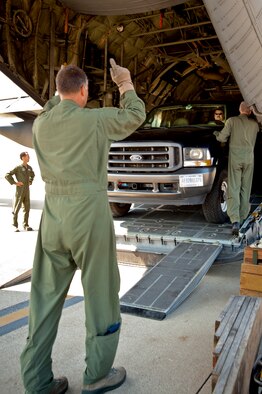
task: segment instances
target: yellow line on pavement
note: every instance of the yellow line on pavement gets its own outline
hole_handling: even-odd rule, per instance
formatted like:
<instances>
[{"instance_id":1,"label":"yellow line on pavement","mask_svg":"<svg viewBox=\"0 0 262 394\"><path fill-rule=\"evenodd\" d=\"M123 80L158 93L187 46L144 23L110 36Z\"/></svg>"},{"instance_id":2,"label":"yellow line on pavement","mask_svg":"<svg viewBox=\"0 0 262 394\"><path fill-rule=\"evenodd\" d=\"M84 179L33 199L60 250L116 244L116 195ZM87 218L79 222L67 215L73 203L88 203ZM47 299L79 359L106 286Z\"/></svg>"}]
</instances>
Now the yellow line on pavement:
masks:
<instances>
[{"instance_id":1,"label":"yellow line on pavement","mask_svg":"<svg viewBox=\"0 0 262 394\"><path fill-rule=\"evenodd\" d=\"M20 319L26 316L28 316L29 308L27 307L25 308L24 308L15 312L13 312L5 316L0 317L0 326L3 326L12 322Z\"/></svg>"},{"instance_id":2,"label":"yellow line on pavement","mask_svg":"<svg viewBox=\"0 0 262 394\"><path fill-rule=\"evenodd\" d=\"M25 308L19 310L11 313L4 316L0 317L0 327L13 322L22 318L28 316L29 312L29 307L25 307ZM74 296L67 296L66 299L69 299L73 297Z\"/></svg>"}]
</instances>

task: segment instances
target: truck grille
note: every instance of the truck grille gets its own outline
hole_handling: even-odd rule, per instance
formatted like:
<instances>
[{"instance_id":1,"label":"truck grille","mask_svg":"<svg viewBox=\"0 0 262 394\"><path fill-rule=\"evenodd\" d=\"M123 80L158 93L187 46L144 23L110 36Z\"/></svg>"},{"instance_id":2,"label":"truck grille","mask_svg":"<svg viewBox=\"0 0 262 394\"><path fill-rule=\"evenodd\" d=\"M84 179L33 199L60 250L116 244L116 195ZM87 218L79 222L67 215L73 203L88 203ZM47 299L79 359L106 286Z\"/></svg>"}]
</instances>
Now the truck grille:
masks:
<instances>
[{"instance_id":1,"label":"truck grille","mask_svg":"<svg viewBox=\"0 0 262 394\"><path fill-rule=\"evenodd\" d=\"M113 143L109 152L108 165L108 172L132 172L136 173L153 172L165 172L177 170L178 168L182 167L182 150L180 145L170 142L165 143L155 142L150 142L150 144L137 142L121 142L117 143Z\"/></svg>"}]
</instances>

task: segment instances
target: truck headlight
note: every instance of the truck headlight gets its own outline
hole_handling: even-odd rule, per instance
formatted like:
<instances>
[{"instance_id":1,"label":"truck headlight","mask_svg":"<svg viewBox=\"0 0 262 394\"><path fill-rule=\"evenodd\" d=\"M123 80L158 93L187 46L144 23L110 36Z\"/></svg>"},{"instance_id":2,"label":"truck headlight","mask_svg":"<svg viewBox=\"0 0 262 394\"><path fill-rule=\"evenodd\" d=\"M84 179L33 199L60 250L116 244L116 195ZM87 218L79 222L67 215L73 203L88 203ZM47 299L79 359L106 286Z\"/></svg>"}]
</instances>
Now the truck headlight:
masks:
<instances>
[{"instance_id":1,"label":"truck headlight","mask_svg":"<svg viewBox=\"0 0 262 394\"><path fill-rule=\"evenodd\" d=\"M213 163L213 158L211 158L210 152L208 148L200 148L186 147L188 148L183 148L184 162L184 167L192 167L207 166L211 166Z\"/></svg>"}]
</instances>

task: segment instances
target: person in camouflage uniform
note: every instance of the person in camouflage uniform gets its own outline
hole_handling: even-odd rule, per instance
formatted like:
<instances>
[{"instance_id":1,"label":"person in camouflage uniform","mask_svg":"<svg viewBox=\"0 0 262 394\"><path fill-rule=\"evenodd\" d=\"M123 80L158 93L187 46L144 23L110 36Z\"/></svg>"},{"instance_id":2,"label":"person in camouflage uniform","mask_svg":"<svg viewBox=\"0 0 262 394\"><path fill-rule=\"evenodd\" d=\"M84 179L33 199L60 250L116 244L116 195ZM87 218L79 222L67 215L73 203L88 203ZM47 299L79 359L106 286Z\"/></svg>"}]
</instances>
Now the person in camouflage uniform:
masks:
<instances>
[{"instance_id":1,"label":"person in camouflage uniform","mask_svg":"<svg viewBox=\"0 0 262 394\"><path fill-rule=\"evenodd\" d=\"M23 205L24 217L23 226L26 231L32 231L32 229L29 225L28 220L29 220L30 204L30 192L29 187L32 183L35 176L34 172L32 168L28 163L30 159L28 152L23 152L20 154L20 158L23 162L5 175L6 180L12 185L16 185L16 191L14 203L13 208L13 226L15 227L15 231L19 233L18 222L18 213Z\"/></svg>"}]
</instances>

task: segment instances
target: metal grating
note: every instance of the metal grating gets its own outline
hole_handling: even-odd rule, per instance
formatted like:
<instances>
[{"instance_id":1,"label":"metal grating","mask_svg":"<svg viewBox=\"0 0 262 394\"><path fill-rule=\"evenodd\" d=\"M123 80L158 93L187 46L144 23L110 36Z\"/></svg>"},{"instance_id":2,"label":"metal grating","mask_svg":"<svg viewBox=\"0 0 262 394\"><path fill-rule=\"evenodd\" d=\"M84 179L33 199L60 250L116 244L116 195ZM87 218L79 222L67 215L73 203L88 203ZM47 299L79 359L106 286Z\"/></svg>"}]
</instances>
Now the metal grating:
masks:
<instances>
[{"instance_id":1,"label":"metal grating","mask_svg":"<svg viewBox=\"0 0 262 394\"><path fill-rule=\"evenodd\" d=\"M181 242L153 268L134 286L120 299L121 311L154 319L161 320L165 318L167 314L176 309L189 295L195 288L206 273L222 249L222 244L210 244L191 242Z\"/></svg>"}]
</instances>

